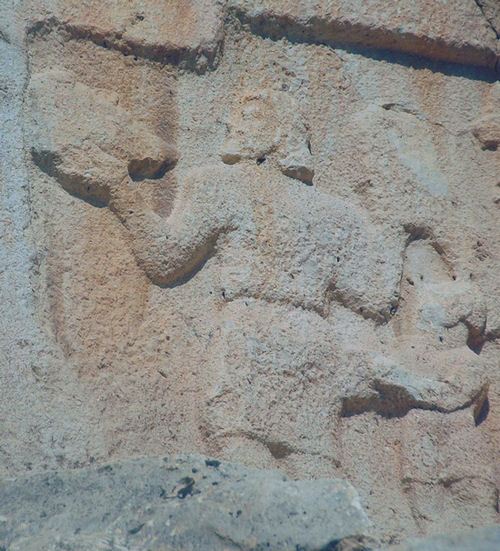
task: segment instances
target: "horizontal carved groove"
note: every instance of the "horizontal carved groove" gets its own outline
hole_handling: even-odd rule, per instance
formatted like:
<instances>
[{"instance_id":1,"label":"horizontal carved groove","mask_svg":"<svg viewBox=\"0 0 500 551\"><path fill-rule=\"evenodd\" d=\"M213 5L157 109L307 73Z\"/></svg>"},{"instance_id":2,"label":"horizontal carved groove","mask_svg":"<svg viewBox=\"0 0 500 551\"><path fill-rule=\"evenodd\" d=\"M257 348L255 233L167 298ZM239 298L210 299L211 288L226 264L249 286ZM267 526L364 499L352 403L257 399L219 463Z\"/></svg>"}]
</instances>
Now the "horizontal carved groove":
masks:
<instances>
[{"instance_id":1,"label":"horizontal carved groove","mask_svg":"<svg viewBox=\"0 0 500 551\"><path fill-rule=\"evenodd\" d=\"M414 56L431 61L447 62L467 66L475 66L500 71L499 57L493 46L477 44L470 42L461 43L445 40L439 37L432 37L385 27L350 21L344 17L326 19L314 16L303 21L286 14L277 14L273 11L263 10L255 14L249 14L240 8L232 8L232 13L241 23L248 26L252 33L275 40L285 38L291 41L338 47L350 46L381 51L385 51Z\"/></svg>"},{"instance_id":2,"label":"horizontal carved groove","mask_svg":"<svg viewBox=\"0 0 500 551\"><path fill-rule=\"evenodd\" d=\"M221 39L216 41L212 44L195 48L180 47L169 43L161 44L146 44L130 39L124 38L121 32L105 32L93 27L82 25L76 25L61 21L55 17L51 17L32 24L27 30L28 36L42 36L54 32L65 34L74 40L85 40L107 49L118 51L126 56L131 55L151 61L178 66L191 71L201 73L216 66L221 46ZM197 61L201 58L207 59L206 65L199 65Z\"/></svg>"}]
</instances>

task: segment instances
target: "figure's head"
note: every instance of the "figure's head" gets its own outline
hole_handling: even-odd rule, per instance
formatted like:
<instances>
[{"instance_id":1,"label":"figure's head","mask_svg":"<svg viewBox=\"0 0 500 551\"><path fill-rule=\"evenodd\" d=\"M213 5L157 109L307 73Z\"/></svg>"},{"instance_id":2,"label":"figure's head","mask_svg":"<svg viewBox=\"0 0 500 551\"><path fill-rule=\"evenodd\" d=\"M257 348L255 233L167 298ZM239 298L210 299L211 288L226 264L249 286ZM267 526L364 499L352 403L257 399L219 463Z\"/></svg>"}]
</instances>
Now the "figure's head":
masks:
<instances>
[{"instance_id":1,"label":"figure's head","mask_svg":"<svg viewBox=\"0 0 500 551\"><path fill-rule=\"evenodd\" d=\"M276 161L283 174L308 184L312 183L314 172L307 125L295 99L287 93L268 90L264 90L253 93L244 93L235 104L228 124L229 133L221 152L221 157L224 163L233 164L246 160L251 160L259 164Z\"/></svg>"}]
</instances>

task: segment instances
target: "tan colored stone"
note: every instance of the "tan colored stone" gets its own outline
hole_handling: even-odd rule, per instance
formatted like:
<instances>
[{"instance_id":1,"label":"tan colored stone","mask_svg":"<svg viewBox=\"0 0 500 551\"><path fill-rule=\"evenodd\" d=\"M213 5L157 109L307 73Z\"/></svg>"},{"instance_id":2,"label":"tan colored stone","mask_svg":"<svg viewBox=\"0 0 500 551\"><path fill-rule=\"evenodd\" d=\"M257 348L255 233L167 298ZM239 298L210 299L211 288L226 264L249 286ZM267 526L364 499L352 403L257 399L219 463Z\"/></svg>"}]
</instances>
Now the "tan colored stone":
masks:
<instances>
[{"instance_id":1,"label":"tan colored stone","mask_svg":"<svg viewBox=\"0 0 500 551\"><path fill-rule=\"evenodd\" d=\"M215 59L222 36L222 7L224 3L220 0L184 1L170 0L164 2L157 0L122 2L118 0L103 2L92 0L76 1L58 0L35 0L31 19L34 32L49 31L54 28L60 28L76 39L89 39L107 48L115 48L127 53L167 62L185 62L203 69Z\"/></svg>"},{"instance_id":2,"label":"tan colored stone","mask_svg":"<svg viewBox=\"0 0 500 551\"><path fill-rule=\"evenodd\" d=\"M497 61L497 37L475 0L455 0L442 4L426 0L408 1L392 3L381 0L359 1L342 0L310 2L306 0L231 0L230 4L251 27L266 34L288 36L293 39L306 40L321 43L327 42L378 48L418 55L428 58L465 64L479 65L494 68Z\"/></svg>"},{"instance_id":3,"label":"tan colored stone","mask_svg":"<svg viewBox=\"0 0 500 551\"><path fill-rule=\"evenodd\" d=\"M473 131L474 136L479 140L483 149L496 150L500 144L500 117L497 115L491 115L475 121Z\"/></svg>"},{"instance_id":4,"label":"tan colored stone","mask_svg":"<svg viewBox=\"0 0 500 551\"><path fill-rule=\"evenodd\" d=\"M115 190L128 177L135 181L159 177L177 162L178 154L174 147L164 142L119 105L119 96L105 89L92 89L79 82L68 72L50 71L32 75L28 93L30 102L28 109L33 118L30 138L32 142L30 149L36 164L50 175L56 177L69 192L85 197L92 201L107 203ZM99 125L95 125L96 119L100 121Z\"/></svg>"},{"instance_id":5,"label":"tan colored stone","mask_svg":"<svg viewBox=\"0 0 500 551\"><path fill-rule=\"evenodd\" d=\"M500 445L499 340L500 335L498 111L500 88L494 77L496 38L484 2L198 2L16 2L9 4L0 33L0 296L6 314L0 319L0 476L82 466L133 457L194 451L263 468L275 468L297 479L349 478L374 524L371 533L384 543L447 530L454 531L498 522L498 450ZM175 492L190 486L175 480Z\"/></svg>"}]
</instances>

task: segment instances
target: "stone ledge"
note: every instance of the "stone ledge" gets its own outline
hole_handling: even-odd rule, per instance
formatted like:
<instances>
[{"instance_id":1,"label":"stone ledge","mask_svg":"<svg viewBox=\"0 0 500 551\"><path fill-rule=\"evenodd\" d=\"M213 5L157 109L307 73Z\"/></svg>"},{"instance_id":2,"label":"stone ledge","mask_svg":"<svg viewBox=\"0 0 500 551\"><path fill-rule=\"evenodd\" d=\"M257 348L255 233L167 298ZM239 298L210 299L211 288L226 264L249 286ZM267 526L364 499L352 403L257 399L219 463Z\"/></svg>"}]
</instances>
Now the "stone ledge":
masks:
<instances>
[{"instance_id":1,"label":"stone ledge","mask_svg":"<svg viewBox=\"0 0 500 551\"><path fill-rule=\"evenodd\" d=\"M392 51L419 56L433 60L486 67L493 69L498 65L498 41L493 29L477 4L472 0L453 0L442 5L428 0L421 0L398 2L387 2L383 0L370 0L354 2L343 0L308 2L301 0L230 0L231 8L242 22L249 25L254 32L275 38L287 37L291 40L334 45L352 45Z\"/></svg>"}]
</instances>

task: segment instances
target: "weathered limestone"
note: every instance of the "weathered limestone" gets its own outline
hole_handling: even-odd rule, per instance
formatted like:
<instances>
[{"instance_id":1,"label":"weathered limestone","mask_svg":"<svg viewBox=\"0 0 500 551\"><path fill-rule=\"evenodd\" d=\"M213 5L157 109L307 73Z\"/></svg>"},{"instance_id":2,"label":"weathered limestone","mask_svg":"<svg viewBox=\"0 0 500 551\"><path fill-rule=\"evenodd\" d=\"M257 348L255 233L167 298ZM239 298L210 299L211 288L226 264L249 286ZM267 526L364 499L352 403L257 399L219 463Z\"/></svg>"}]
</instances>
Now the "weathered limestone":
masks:
<instances>
[{"instance_id":1,"label":"weathered limestone","mask_svg":"<svg viewBox=\"0 0 500 551\"><path fill-rule=\"evenodd\" d=\"M140 549L198 550L215 549L239 550L272 549L313 551L353 540L361 541L371 527L354 489L346 482L339 480L291 480L276 471L252 470L199 456L131 460L71 471L58 471L0 481L0 541L13 551L72 549L84 550L99 549L107 550Z\"/></svg>"},{"instance_id":2,"label":"weathered limestone","mask_svg":"<svg viewBox=\"0 0 500 551\"><path fill-rule=\"evenodd\" d=\"M441 535L433 537L418 539L413 539L399 546L389 548L393 551L467 551L471 550L484 551L489 551L496 548L500 545L500 527L489 527L475 530L468 533L459 533L455 535Z\"/></svg>"},{"instance_id":3,"label":"weathered limestone","mask_svg":"<svg viewBox=\"0 0 500 551\"><path fill-rule=\"evenodd\" d=\"M0 336L0 485L6 493L0 527L19 549L46 547L121 549L206 546L326 549L386 545L412 537L459 531L498 523L498 451L500 447L499 340L500 335L499 148L496 7L485 0L441 2L348 2L248 0L114 2L35 0L0 2L7 16L0 23L0 116L5 130L0 137L0 292L5 309ZM243 466L213 471L199 459L182 461L164 475L161 460L132 458L193 452L264 469L243 479ZM235 524L225 507L240 500L236 493L246 496L253 515L247 524ZM283 516L298 502L307 504L307 525L288 525ZM25 503L40 504L46 497L55 507L46 520L35 520ZM156 481L165 477L184 498L156 495ZM55 495L44 489L45 471L57 469ZM115 507L112 520L91 516L95 499L102 510ZM170 514L191 533L165 531ZM110 493L132 503L124 517ZM80 510L88 514L86 528L75 524ZM112 462L112 473L87 467ZM277 469L299 482L284 481L268 468ZM333 479L348 479L359 493L359 503L350 486ZM353 529L338 532L334 519ZM58 479L70 493L58 493ZM60 498L69 513L56 509Z\"/></svg>"},{"instance_id":4,"label":"weathered limestone","mask_svg":"<svg viewBox=\"0 0 500 551\"><path fill-rule=\"evenodd\" d=\"M230 126L229 136L224 145L221 154L222 160L227 164L234 164L245 158L261 164L269 161L270 155L277 151L279 156L278 163L283 174L302 181L308 184L312 184L314 174L313 159L310 149L309 133L299 106L289 94L266 91L262 91L254 93L248 93L238 100Z\"/></svg>"},{"instance_id":5,"label":"weathered limestone","mask_svg":"<svg viewBox=\"0 0 500 551\"><path fill-rule=\"evenodd\" d=\"M104 89L93 89L75 80L71 74L63 71L50 71L32 75L29 83L27 113L32 118L30 136L31 143L30 151L34 161L43 171L56 178L68 192L98 203L108 203L116 188L129 176L133 181L158 178L177 162L178 154L174 147L164 142L144 125L134 120L133 116L119 106L119 95ZM96 117L100 122L99 126L95 125Z\"/></svg>"},{"instance_id":6,"label":"weathered limestone","mask_svg":"<svg viewBox=\"0 0 500 551\"><path fill-rule=\"evenodd\" d=\"M483 13L481 3L473 0L454 0L443 4L426 1L389 3L382 0L356 1L342 0L312 2L301 0L230 0L230 6L234 8L243 21L247 22L256 30L272 36L286 36L292 39L304 40L319 43L334 43L378 48L418 55L432 59L484 66L495 68L498 58L497 35L493 27L496 13L492 7L484 8L486 17Z\"/></svg>"},{"instance_id":7,"label":"weathered limestone","mask_svg":"<svg viewBox=\"0 0 500 551\"><path fill-rule=\"evenodd\" d=\"M198 70L205 70L207 65L211 64L218 53L222 36L222 0L187 0L180 2L169 0L165 3L158 0L134 1L125 3L115 0L105 3L93 0L78 1L56 0L33 0L29 16L32 32L42 34L57 29L76 39L85 39L90 40L106 48L116 49L126 54L136 55L159 61L185 64Z\"/></svg>"}]
</instances>

